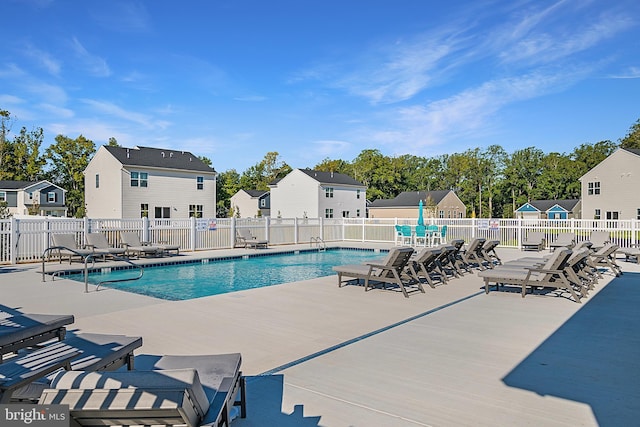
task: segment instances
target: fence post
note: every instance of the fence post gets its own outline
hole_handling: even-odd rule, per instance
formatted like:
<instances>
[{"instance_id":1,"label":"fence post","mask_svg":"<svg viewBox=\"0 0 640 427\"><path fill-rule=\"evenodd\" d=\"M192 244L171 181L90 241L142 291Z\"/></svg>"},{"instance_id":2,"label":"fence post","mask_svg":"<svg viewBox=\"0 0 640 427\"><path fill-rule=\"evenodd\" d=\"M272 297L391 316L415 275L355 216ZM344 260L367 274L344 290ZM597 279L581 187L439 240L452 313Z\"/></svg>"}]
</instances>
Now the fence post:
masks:
<instances>
[{"instance_id":1,"label":"fence post","mask_svg":"<svg viewBox=\"0 0 640 427\"><path fill-rule=\"evenodd\" d=\"M365 242L366 228L366 223L364 218L362 218L362 242Z\"/></svg>"},{"instance_id":2,"label":"fence post","mask_svg":"<svg viewBox=\"0 0 640 427\"><path fill-rule=\"evenodd\" d=\"M319 233L320 237L323 241L325 240L324 235L324 224L323 217L319 217L319 229L320 229Z\"/></svg>"},{"instance_id":3,"label":"fence post","mask_svg":"<svg viewBox=\"0 0 640 427\"><path fill-rule=\"evenodd\" d=\"M85 216L83 219L84 235L83 243L84 242L86 242L86 238L87 234L91 232L91 222L89 218Z\"/></svg>"},{"instance_id":4,"label":"fence post","mask_svg":"<svg viewBox=\"0 0 640 427\"><path fill-rule=\"evenodd\" d=\"M150 229L150 223L149 219L146 216L142 218L142 224L143 222L142 229L142 241L145 242L149 242L150 240L149 235L150 237L149 227Z\"/></svg>"},{"instance_id":5,"label":"fence post","mask_svg":"<svg viewBox=\"0 0 640 427\"><path fill-rule=\"evenodd\" d=\"M270 240L270 228L271 224L270 217L264 217L265 223L265 237L268 243Z\"/></svg>"},{"instance_id":6,"label":"fence post","mask_svg":"<svg viewBox=\"0 0 640 427\"><path fill-rule=\"evenodd\" d=\"M519 250L522 250L522 240L523 242L522 233L522 218L516 218L517 224L517 231L516 235L517 241L517 246Z\"/></svg>"},{"instance_id":7,"label":"fence post","mask_svg":"<svg viewBox=\"0 0 640 427\"><path fill-rule=\"evenodd\" d=\"M298 244L299 235L298 224L298 218L296 217L294 217L294 243L297 244Z\"/></svg>"},{"instance_id":8,"label":"fence post","mask_svg":"<svg viewBox=\"0 0 640 427\"><path fill-rule=\"evenodd\" d=\"M236 225L236 218L232 216L230 224L230 246L231 248L235 248Z\"/></svg>"},{"instance_id":9,"label":"fence post","mask_svg":"<svg viewBox=\"0 0 640 427\"><path fill-rule=\"evenodd\" d=\"M197 247L197 233L196 218L197 217L194 216L190 217L190 245L191 251L195 251Z\"/></svg>"},{"instance_id":10,"label":"fence post","mask_svg":"<svg viewBox=\"0 0 640 427\"><path fill-rule=\"evenodd\" d=\"M10 263L13 265L17 264L17 260L18 244L19 238L18 221L15 217L11 216L11 220L10 227L11 228L10 235L10 244L9 248L10 252Z\"/></svg>"}]
</instances>

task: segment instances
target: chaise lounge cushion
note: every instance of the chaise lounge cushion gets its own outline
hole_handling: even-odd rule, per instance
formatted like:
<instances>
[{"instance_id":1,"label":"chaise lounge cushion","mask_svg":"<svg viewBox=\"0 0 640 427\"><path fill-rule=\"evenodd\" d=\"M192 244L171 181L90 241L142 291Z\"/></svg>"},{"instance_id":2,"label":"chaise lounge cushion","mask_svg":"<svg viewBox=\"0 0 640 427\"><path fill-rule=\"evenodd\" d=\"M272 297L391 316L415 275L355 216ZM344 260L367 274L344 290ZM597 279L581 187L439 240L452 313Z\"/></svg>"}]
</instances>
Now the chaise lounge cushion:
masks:
<instances>
[{"instance_id":1,"label":"chaise lounge cushion","mask_svg":"<svg viewBox=\"0 0 640 427\"><path fill-rule=\"evenodd\" d=\"M151 418L155 423L172 425L182 423L188 426L198 426L209 409L209 400L200 381L197 369L177 369L157 371L98 372L71 371L58 374L51 384L52 388L44 391L39 404L59 404L68 405L72 417L82 425L113 425L148 424Z\"/></svg>"}]
</instances>

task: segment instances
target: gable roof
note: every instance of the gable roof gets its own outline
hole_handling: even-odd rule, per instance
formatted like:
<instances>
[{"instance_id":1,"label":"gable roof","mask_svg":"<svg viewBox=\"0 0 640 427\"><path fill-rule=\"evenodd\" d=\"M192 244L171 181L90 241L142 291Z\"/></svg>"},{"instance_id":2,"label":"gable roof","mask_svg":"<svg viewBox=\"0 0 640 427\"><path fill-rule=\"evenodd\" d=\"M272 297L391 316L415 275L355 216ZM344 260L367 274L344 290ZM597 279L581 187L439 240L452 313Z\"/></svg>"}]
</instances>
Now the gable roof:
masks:
<instances>
[{"instance_id":1,"label":"gable roof","mask_svg":"<svg viewBox=\"0 0 640 427\"><path fill-rule=\"evenodd\" d=\"M136 146L132 148L111 146L103 146L106 150L124 166L141 166L146 167L194 171L201 172L215 173L214 169L208 166L196 156L189 152L180 150L162 149Z\"/></svg>"},{"instance_id":2,"label":"gable roof","mask_svg":"<svg viewBox=\"0 0 640 427\"><path fill-rule=\"evenodd\" d=\"M315 180L322 184L336 184L343 185L364 186L364 184L345 174L338 173L334 172L317 171L309 169L299 169L299 170Z\"/></svg>"},{"instance_id":3,"label":"gable roof","mask_svg":"<svg viewBox=\"0 0 640 427\"><path fill-rule=\"evenodd\" d=\"M270 191L260 190L242 190L244 191L250 196L253 198L258 198L269 192Z\"/></svg>"},{"instance_id":4,"label":"gable roof","mask_svg":"<svg viewBox=\"0 0 640 427\"><path fill-rule=\"evenodd\" d=\"M48 186L53 186L62 189L63 191L67 191L61 187L46 180L34 181L20 181L4 180L0 180L0 190L25 190L31 187L39 184L44 183L48 184Z\"/></svg>"},{"instance_id":5,"label":"gable roof","mask_svg":"<svg viewBox=\"0 0 640 427\"><path fill-rule=\"evenodd\" d=\"M580 199L569 199L565 200L533 200L529 202L524 204L515 211L525 211L527 206L531 206L541 212L547 212L552 208L557 205L563 209L569 212L573 211L580 201Z\"/></svg>"},{"instance_id":6,"label":"gable roof","mask_svg":"<svg viewBox=\"0 0 640 427\"><path fill-rule=\"evenodd\" d=\"M628 148L621 148L627 151L637 155L640 156L640 149Z\"/></svg>"},{"instance_id":7,"label":"gable roof","mask_svg":"<svg viewBox=\"0 0 640 427\"><path fill-rule=\"evenodd\" d=\"M378 199L372 202L369 206L374 208L379 207L417 207L421 199L425 204L428 197L437 205L451 190L438 190L436 191L430 191L426 192L422 191L402 192L393 199Z\"/></svg>"}]
</instances>

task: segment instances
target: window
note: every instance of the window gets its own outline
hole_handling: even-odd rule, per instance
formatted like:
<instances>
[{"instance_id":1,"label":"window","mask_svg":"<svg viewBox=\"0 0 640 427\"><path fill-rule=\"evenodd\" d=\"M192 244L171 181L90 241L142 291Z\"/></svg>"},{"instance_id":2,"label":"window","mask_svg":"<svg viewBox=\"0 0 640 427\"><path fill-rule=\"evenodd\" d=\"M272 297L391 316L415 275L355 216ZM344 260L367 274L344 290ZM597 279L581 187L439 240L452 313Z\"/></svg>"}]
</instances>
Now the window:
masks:
<instances>
[{"instance_id":1,"label":"window","mask_svg":"<svg viewBox=\"0 0 640 427\"><path fill-rule=\"evenodd\" d=\"M197 190L203 190L204 188L204 177L200 176L198 176L197 179Z\"/></svg>"},{"instance_id":2,"label":"window","mask_svg":"<svg viewBox=\"0 0 640 427\"><path fill-rule=\"evenodd\" d=\"M54 192L48 192L47 195L47 201L50 203L56 202L56 193Z\"/></svg>"},{"instance_id":3,"label":"window","mask_svg":"<svg viewBox=\"0 0 640 427\"><path fill-rule=\"evenodd\" d=\"M148 185L148 175L147 173L139 172L131 172L131 186L134 187L147 187Z\"/></svg>"},{"instance_id":4,"label":"window","mask_svg":"<svg viewBox=\"0 0 640 427\"><path fill-rule=\"evenodd\" d=\"M7 201L7 199L6 192L2 191L0 191L0 201Z\"/></svg>"},{"instance_id":5,"label":"window","mask_svg":"<svg viewBox=\"0 0 640 427\"><path fill-rule=\"evenodd\" d=\"M325 194L326 198L333 198L334 194L334 189L330 187L327 187L325 190Z\"/></svg>"},{"instance_id":6,"label":"window","mask_svg":"<svg viewBox=\"0 0 640 427\"><path fill-rule=\"evenodd\" d=\"M356 212L356 217L360 217L360 209L357 209Z\"/></svg>"},{"instance_id":7,"label":"window","mask_svg":"<svg viewBox=\"0 0 640 427\"><path fill-rule=\"evenodd\" d=\"M29 192L28 194L28 198L29 200L33 200L33 192Z\"/></svg>"},{"instance_id":8,"label":"window","mask_svg":"<svg viewBox=\"0 0 640 427\"><path fill-rule=\"evenodd\" d=\"M342 211L342 217L345 218L349 218L349 211Z\"/></svg>"},{"instance_id":9,"label":"window","mask_svg":"<svg viewBox=\"0 0 640 427\"><path fill-rule=\"evenodd\" d=\"M439 213L439 218L445 218L445 212L444 210L440 210Z\"/></svg>"},{"instance_id":10,"label":"window","mask_svg":"<svg viewBox=\"0 0 640 427\"><path fill-rule=\"evenodd\" d=\"M140 213L141 218L145 217L149 217L149 205L147 204L141 204L140 207Z\"/></svg>"},{"instance_id":11,"label":"window","mask_svg":"<svg viewBox=\"0 0 640 427\"><path fill-rule=\"evenodd\" d=\"M360 199L360 194L361 190L358 189L356 194L356 198L359 199Z\"/></svg>"},{"instance_id":12,"label":"window","mask_svg":"<svg viewBox=\"0 0 640 427\"><path fill-rule=\"evenodd\" d=\"M637 211L637 215L636 219L639 220L640 220L640 208L638 208Z\"/></svg>"},{"instance_id":13,"label":"window","mask_svg":"<svg viewBox=\"0 0 640 427\"><path fill-rule=\"evenodd\" d=\"M95 188L99 188L100 186L100 179L99 174L96 174L95 177Z\"/></svg>"},{"instance_id":14,"label":"window","mask_svg":"<svg viewBox=\"0 0 640 427\"><path fill-rule=\"evenodd\" d=\"M265 200L264 198L260 200L260 207L262 208L266 207L266 198Z\"/></svg>"},{"instance_id":15,"label":"window","mask_svg":"<svg viewBox=\"0 0 640 427\"><path fill-rule=\"evenodd\" d=\"M606 219L609 220L618 220L619 218L619 212L615 211L607 211L606 215Z\"/></svg>"},{"instance_id":16,"label":"window","mask_svg":"<svg viewBox=\"0 0 640 427\"><path fill-rule=\"evenodd\" d=\"M155 207L155 218L170 218L170 207Z\"/></svg>"},{"instance_id":17,"label":"window","mask_svg":"<svg viewBox=\"0 0 640 427\"><path fill-rule=\"evenodd\" d=\"M601 219L601 210L599 209L595 209L594 218L595 219L597 220Z\"/></svg>"},{"instance_id":18,"label":"window","mask_svg":"<svg viewBox=\"0 0 640 427\"><path fill-rule=\"evenodd\" d=\"M189 205L189 217L203 218L203 205Z\"/></svg>"},{"instance_id":19,"label":"window","mask_svg":"<svg viewBox=\"0 0 640 427\"><path fill-rule=\"evenodd\" d=\"M329 208L325 209L325 218L333 218L333 210L332 208Z\"/></svg>"},{"instance_id":20,"label":"window","mask_svg":"<svg viewBox=\"0 0 640 427\"><path fill-rule=\"evenodd\" d=\"M589 182L588 185L588 195L599 195L600 193L600 182Z\"/></svg>"}]
</instances>

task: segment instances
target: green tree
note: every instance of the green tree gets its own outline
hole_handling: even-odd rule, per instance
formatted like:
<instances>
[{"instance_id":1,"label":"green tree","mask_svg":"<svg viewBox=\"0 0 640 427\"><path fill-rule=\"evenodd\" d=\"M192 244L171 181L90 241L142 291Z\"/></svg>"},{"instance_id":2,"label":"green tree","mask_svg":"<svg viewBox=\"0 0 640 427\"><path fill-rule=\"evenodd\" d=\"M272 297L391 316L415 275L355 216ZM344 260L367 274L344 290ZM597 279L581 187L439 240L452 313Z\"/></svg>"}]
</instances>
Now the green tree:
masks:
<instances>
[{"instance_id":1,"label":"green tree","mask_svg":"<svg viewBox=\"0 0 640 427\"><path fill-rule=\"evenodd\" d=\"M550 153L545 155L542 161L542 172L538 180L538 185L535 199L553 200L572 199L579 198L581 189L578 180L582 174L579 168L575 167L575 162L569 156L558 153Z\"/></svg>"},{"instance_id":2,"label":"green tree","mask_svg":"<svg viewBox=\"0 0 640 427\"><path fill-rule=\"evenodd\" d=\"M218 174L217 179L216 191L217 209L216 207L218 217L230 217L234 214L231 212L232 206L230 206L230 199L240 188L240 176L235 169L231 169Z\"/></svg>"},{"instance_id":3,"label":"green tree","mask_svg":"<svg viewBox=\"0 0 640 427\"><path fill-rule=\"evenodd\" d=\"M351 174L352 167L349 162L342 160L337 159L333 160L328 158L324 158L320 163L316 164L313 168L314 170L326 172L332 172L341 173L349 175Z\"/></svg>"},{"instance_id":4,"label":"green tree","mask_svg":"<svg viewBox=\"0 0 640 427\"><path fill-rule=\"evenodd\" d=\"M62 135L57 135L55 138L56 143L47 148L46 153L50 168L48 172L51 181L67 190L66 197L66 203L70 216L81 217L85 216L84 191L84 177L83 173L96 150L94 143L80 134L75 140Z\"/></svg>"},{"instance_id":5,"label":"green tree","mask_svg":"<svg viewBox=\"0 0 640 427\"><path fill-rule=\"evenodd\" d=\"M628 134L624 138L620 139L620 147L630 149L640 149L640 119L638 119L635 124L630 127Z\"/></svg>"},{"instance_id":6,"label":"green tree","mask_svg":"<svg viewBox=\"0 0 640 427\"><path fill-rule=\"evenodd\" d=\"M9 111L0 109L0 180L10 180L10 172L8 171L7 164L11 161L12 155L12 145L8 139L8 135L10 131L13 120Z\"/></svg>"},{"instance_id":7,"label":"green tree","mask_svg":"<svg viewBox=\"0 0 640 427\"><path fill-rule=\"evenodd\" d=\"M110 137L108 140L107 146L121 147L120 146L120 145L115 137Z\"/></svg>"},{"instance_id":8,"label":"green tree","mask_svg":"<svg viewBox=\"0 0 640 427\"><path fill-rule=\"evenodd\" d=\"M544 154L541 150L534 147L529 147L514 152L506 161L505 173L506 187L509 190L512 202L511 212L524 203L533 199L538 179L542 173L542 161Z\"/></svg>"},{"instance_id":9,"label":"green tree","mask_svg":"<svg viewBox=\"0 0 640 427\"><path fill-rule=\"evenodd\" d=\"M268 152L262 161L246 170L242 175L240 179L241 188L247 189L268 190L269 183L277 179L281 179L293 170L291 167L283 161L280 160L278 152Z\"/></svg>"},{"instance_id":10,"label":"green tree","mask_svg":"<svg viewBox=\"0 0 640 427\"><path fill-rule=\"evenodd\" d=\"M36 181L40 179L44 173L43 169L46 163L46 159L40 154L40 150L44 137L42 128L36 128L31 131L27 131L25 127L22 127L20 133L14 137L12 145L12 156L11 163L13 174L12 180Z\"/></svg>"}]
</instances>

